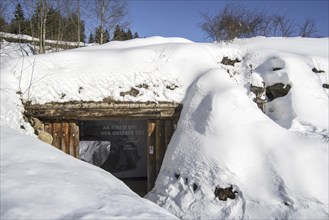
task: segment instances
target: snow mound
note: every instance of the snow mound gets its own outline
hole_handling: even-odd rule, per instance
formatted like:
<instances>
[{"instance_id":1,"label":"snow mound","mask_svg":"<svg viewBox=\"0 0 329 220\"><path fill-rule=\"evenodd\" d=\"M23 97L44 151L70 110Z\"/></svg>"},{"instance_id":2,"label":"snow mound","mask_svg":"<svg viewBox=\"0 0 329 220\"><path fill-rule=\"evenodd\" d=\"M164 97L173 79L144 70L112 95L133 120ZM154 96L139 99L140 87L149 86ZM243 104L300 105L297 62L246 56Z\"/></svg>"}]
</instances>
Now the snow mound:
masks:
<instances>
[{"instance_id":1,"label":"snow mound","mask_svg":"<svg viewBox=\"0 0 329 220\"><path fill-rule=\"evenodd\" d=\"M109 47L114 49L115 48L126 48L137 47L155 45L159 44L178 43L193 43L193 42L189 40L184 38L174 37L170 37L152 36L154 37L142 38L138 38L125 41L113 41L106 44Z\"/></svg>"},{"instance_id":2,"label":"snow mound","mask_svg":"<svg viewBox=\"0 0 329 220\"><path fill-rule=\"evenodd\" d=\"M184 107L179 123L166 154L155 188L146 197L183 219L197 219L201 218L220 219L224 218L235 219L300 219L328 218L328 126L329 68L328 64L329 38L316 39L306 38L265 38L237 39L230 43L202 44L179 38L152 37L70 50L56 53L31 56L31 52L17 53L18 48L28 51L27 45L1 42L1 213L1 218L40 218L47 216L54 218L140 218L168 218L172 216L150 206L136 196L111 175L80 161L74 159L55 149L21 133L33 134L33 129L24 121L22 101L41 104L49 102L101 101L109 97L116 101L149 102L171 101L183 103ZM256 96L250 92L250 85L270 87L278 84L290 89L287 94L267 99L264 115L251 100ZM232 185L231 197L224 201L218 199L222 189L229 189ZM90 155L94 151L85 146Z\"/></svg>"},{"instance_id":3,"label":"snow mound","mask_svg":"<svg viewBox=\"0 0 329 220\"><path fill-rule=\"evenodd\" d=\"M220 219L275 219L328 218L328 146L325 142L311 140L306 137L302 137L279 126L259 111L257 107L246 95L242 88L234 84L225 71L218 69L213 69L200 77L188 89L180 121L166 153L162 168L158 177L155 187L146 197L173 213L180 218L187 219L213 218ZM215 187L226 188L232 185L237 198L221 201L215 197Z\"/></svg>"},{"instance_id":4,"label":"snow mound","mask_svg":"<svg viewBox=\"0 0 329 220\"><path fill-rule=\"evenodd\" d=\"M141 198L130 190L124 183L117 179L109 173L99 168L84 162L80 161L49 145L45 144L31 136L21 134L14 130L5 127L1 127L1 219L119 219L176 219L173 215L149 201Z\"/></svg>"}]
</instances>

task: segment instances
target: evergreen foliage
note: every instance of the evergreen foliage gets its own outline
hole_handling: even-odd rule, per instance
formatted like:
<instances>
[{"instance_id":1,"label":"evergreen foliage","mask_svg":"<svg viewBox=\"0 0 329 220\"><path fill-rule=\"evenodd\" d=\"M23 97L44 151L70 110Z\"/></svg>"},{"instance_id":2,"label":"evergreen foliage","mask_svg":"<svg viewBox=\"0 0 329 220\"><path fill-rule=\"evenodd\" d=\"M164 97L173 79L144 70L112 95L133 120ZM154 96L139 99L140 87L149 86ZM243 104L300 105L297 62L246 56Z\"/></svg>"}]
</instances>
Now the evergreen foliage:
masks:
<instances>
[{"instance_id":1,"label":"evergreen foliage","mask_svg":"<svg viewBox=\"0 0 329 220\"><path fill-rule=\"evenodd\" d=\"M133 36L134 40L136 38L139 38L139 35L136 31Z\"/></svg>"},{"instance_id":2,"label":"evergreen foliage","mask_svg":"<svg viewBox=\"0 0 329 220\"><path fill-rule=\"evenodd\" d=\"M9 25L6 21L4 17L0 15L0 32L9 32Z\"/></svg>"},{"instance_id":3,"label":"evergreen foliage","mask_svg":"<svg viewBox=\"0 0 329 220\"><path fill-rule=\"evenodd\" d=\"M119 26L121 25L116 25L116 26L113 36L112 40L119 41L129 40L134 38L138 38L139 37L137 32L136 31L133 37L131 30L129 28L126 32L122 27Z\"/></svg>"},{"instance_id":4,"label":"evergreen foliage","mask_svg":"<svg viewBox=\"0 0 329 220\"><path fill-rule=\"evenodd\" d=\"M94 32L90 33L89 38L86 39L85 32L85 23L81 18L80 10L84 11L88 5L81 1L81 5L77 6L73 4L59 1L45 0L18 0L11 4L14 6L11 19L0 13L0 31L16 34L26 34L39 39L39 42L35 41L34 45L38 45L41 48L45 46L45 39L57 42L66 41L75 42L79 41L84 43L87 39L89 43L100 43L101 32L103 35L102 44L110 41L111 40L122 41L140 37L136 31L133 35L131 29L123 28L121 25L122 18L126 15L126 5L120 2L110 2L110 0L103 1L107 5L102 5L106 10L110 10L105 12L104 17L111 17L111 21L105 21L106 26L99 25ZM110 16L111 10L120 12L115 18ZM40 53L45 52L40 49ZM116 8L114 6L123 6ZM110 29L115 26L115 29ZM57 44L59 49L60 44ZM113 36L111 39L109 35ZM122 24L126 25L124 22Z\"/></svg>"},{"instance_id":5,"label":"evergreen foliage","mask_svg":"<svg viewBox=\"0 0 329 220\"><path fill-rule=\"evenodd\" d=\"M112 40L119 41L123 40L124 38L124 33L122 28L118 25L116 25L114 33Z\"/></svg>"},{"instance_id":6,"label":"evergreen foliage","mask_svg":"<svg viewBox=\"0 0 329 220\"><path fill-rule=\"evenodd\" d=\"M99 27L96 29L95 36L95 43L96 43L100 44L101 42L101 27ZM108 29L107 31L106 29L103 35L103 43L106 43L110 41Z\"/></svg>"},{"instance_id":7,"label":"evergreen foliage","mask_svg":"<svg viewBox=\"0 0 329 220\"><path fill-rule=\"evenodd\" d=\"M95 41L93 33L90 33L88 41L89 44L94 43L95 43Z\"/></svg>"},{"instance_id":8,"label":"evergreen foliage","mask_svg":"<svg viewBox=\"0 0 329 220\"><path fill-rule=\"evenodd\" d=\"M27 28L27 24L28 24L26 20L25 19L23 10L20 3L18 3L15 8L14 13L14 17L11 21L10 26L10 32L16 34L28 34Z\"/></svg>"},{"instance_id":9,"label":"evergreen foliage","mask_svg":"<svg viewBox=\"0 0 329 220\"><path fill-rule=\"evenodd\" d=\"M132 33L130 29L129 28L125 35L125 40L133 39L133 37Z\"/></svg>"}]
</instances>

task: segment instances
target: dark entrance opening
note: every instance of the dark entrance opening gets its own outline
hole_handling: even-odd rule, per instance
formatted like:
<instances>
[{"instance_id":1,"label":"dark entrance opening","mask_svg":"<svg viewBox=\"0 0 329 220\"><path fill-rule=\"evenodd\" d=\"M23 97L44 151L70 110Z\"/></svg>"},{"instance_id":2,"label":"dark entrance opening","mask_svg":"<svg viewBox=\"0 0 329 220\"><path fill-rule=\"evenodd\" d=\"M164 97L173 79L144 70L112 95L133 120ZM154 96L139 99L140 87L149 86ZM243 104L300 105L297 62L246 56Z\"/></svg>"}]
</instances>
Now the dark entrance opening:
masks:
<instances>
[{"instance_id":1,"label":"dark entrance opening","mask_svg":"<svg viewBox=\"0 0 329 220\"><path fill-rule=\"evenodd\" d=\"M25 105L25 116L29 118L38 118L42 123L42 130L53 137L52 145L62 151L76 158L86 161L102 168L110 172L115 176L122 180L134 191L143 196L148 191L152 190L155 184L156 179L160 171L163 159L168 145L176 127L183 105L172 102L109 102L105 100L100 102L91 102L79 101L60 103L53 102L40 105L27 103Z\"/></svg>"},{"instance_id":2,"label":"dark entrance opening","mask_svg":"<svg viewBox=\"0 0 329 220\"><path fill-rule=\"evenodd\" d=\"M79 121L80 139L79 149L80 147L79 155L80 159L100 167L120 179L135 192L142 196L144 196L147 192L147 133L148 125L146 120L91 120Z\"/></svg>"}]
</instances>

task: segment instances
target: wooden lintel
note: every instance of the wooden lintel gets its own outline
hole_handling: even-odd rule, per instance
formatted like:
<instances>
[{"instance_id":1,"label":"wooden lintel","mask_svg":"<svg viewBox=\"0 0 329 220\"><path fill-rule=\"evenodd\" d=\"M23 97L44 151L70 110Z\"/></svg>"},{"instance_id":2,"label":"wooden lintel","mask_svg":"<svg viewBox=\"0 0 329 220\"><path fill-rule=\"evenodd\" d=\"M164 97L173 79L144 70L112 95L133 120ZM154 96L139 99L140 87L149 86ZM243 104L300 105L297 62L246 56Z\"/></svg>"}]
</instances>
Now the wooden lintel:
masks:
<instances>
[{"instance_id":1,"label":"wooden lintel","mask_svg":"<svg viewBox=\"0 0 329 220\"><path fill-rule=\"evenodd\" d=\"M28 116L36 117L40 119L47 119L51 120L62 119L70 120L85 119L116 118L123 118L127 117L134 118L152 118L156 119L161 118L168 118L179 117L182 105L178 103L167 102L151 103L145 102L147 103L137 102L139 103L125 102L115 103L93 102L70 102L68 103L52 103L29 105L25 105L25 115Z\"/></svg>"}]
</instances>

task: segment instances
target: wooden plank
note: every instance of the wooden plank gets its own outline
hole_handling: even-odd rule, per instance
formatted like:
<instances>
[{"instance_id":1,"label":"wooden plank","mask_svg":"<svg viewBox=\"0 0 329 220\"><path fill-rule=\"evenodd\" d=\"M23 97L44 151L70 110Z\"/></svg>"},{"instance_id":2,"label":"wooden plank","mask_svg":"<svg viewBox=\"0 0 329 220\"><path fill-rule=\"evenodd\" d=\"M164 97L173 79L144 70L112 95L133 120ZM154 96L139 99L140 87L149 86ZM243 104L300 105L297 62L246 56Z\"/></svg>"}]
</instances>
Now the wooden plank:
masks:
<instances>
[{"instance_id":1,"label":"wooden plank","mask_svg":"<svg viewBox=\"0 0 329 220\"><path fill-rule=\"evenodd\" d=\"M165 120L165 151L166 151L172 137L174 131L174 127L173 120Z\"/></svg>"},{"instance_id":2,"label":"wooden plank","mask_svg":"<svg viewBox=\"0 0 329 220\"><path fill-rule=\"evenodd\" d=\"M164 127L165 125L163 120L156 120L156 151L155 149L156 157L156 178L160 170L165 152L165 131Z\"/></svg>"},{"instance_id":3,"label":"wooden plank","mask_svg":"<svg viewBox=\"0 0 329 220\"><path fill-rule=\"evenodd\" d=\"M156 158L155 154L156 148L155 150L156 138L156 129L155 122L153 121L148 121L148 138L147 149L148 147L147 156L147 190L150 191L154 186L156 178Z\"/></svg>"},{"instance_id":4,"label":"wooden plank","mask_svg":"<svg viewBox=\"0 0 329 220\"><path fill-rule=\"evenodd\" d=\"M65 103L48 103L41 105L25 105L25 115L30 116L36 117L40 119L55 119L55 120L59 118L69 120L79 120L82 118L93 118L107 117L118 118L123 117L148 118L163 119L161 118L179 117L182 105L177 103L169 102L150 103L148 102L144 103L138 102L137 103L131 102L117 102L113 103L99 102L69 102Z\"/></svg>"},{"instance_id":5,"label":"wooden plank","mask_svg":"<svg viewBox=\"0 0 329 220\"><path fill-rule=\"evenodd\" d=\"M73 148L74 154L76 158L79 158L79 154L80 156L79 151L79 126L77 124L73 123L74 124L73 127L73 135L72 133L73 139Z\"/></svg>"},{"instance_id":6,"label":"wooden plank","mask_svg":"<svg viewBox=\"0 0 329 220\"><path fill-rule=\"evenodd\" d=\"M59 149L61 149L61 135L62 137L61 132L62 134L61 129L61 123L55 122L57 123L53 123L53 146L54 146Z\"/></svg>"},{"instance_id":7,"label":"wooden plank","mask_svg":"<svg viewBox=\"0 0 329 220\"><path fill-rule=\"evenodd\" d=\"M69 150L69 127L68 123L64 122L62 122L62 131L61 146L61 150L68 154L70 153Z\"/></svg>"},{"instance_id":8,"label":"wooden plank","mask_svg":"<svg viewBox=\"0 0 329 220\"><path fill-rule=\"evenodd\" d=\"M69 149L70 155L74 156L72 157L77 157L76 150L75 152L74 146L74 142L75 134L74 130L76 125L75 123L69 123Z\"/></svg>"}]
</instances>

